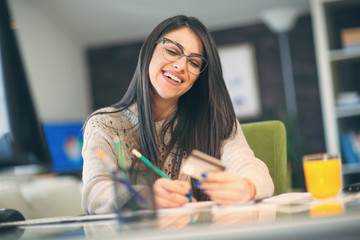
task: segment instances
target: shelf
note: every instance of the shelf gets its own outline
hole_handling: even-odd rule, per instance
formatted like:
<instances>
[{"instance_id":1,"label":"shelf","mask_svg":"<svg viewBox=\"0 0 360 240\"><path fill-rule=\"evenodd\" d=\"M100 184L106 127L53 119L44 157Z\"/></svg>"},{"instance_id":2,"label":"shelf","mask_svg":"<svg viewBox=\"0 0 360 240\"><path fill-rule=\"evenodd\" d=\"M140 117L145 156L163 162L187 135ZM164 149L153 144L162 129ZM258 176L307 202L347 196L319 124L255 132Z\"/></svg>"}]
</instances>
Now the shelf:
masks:
<instances>
[{"instance_id":1,"label":"shelf","mask_svg":"<svg viewBox=\"0 0 360 240\"><path fill-rule=\"evenodd\" d=\"M348 117L356 116L360 115L360 103L355 103L357 104L351 104L339 106L336 107L336 114L337 118L341 118Z\"/></svg>"},{"instance_id":2,"label":"shelf","mask_svg":"<svg viewBox=\"0 0 360 240\"><path fill-rule=\"evenodd\" d=\"M343 42L341 36L341 30L360 26L360 20L359 16L360 4L360 0L310 0L316 55L319 80L319 86L323 119L324 127L324 134L327 152L340 152L340 132L345 130L350 131L359 129L360 107L360 103L341 105L337 106L337 95L342 92L347 92L351 91L360 93L358 82L360 72L358 71L360 62L360 46L343 47ZM360 173L360 163L356 168L344 166L345 173L354 171Z\"/></svg>"},{"instance_id":3,"label":"shelf","mask_svg":"<svg viewBox=\"0 0 360 240\"><path fill-rule=\"evenodd\" d=\"M349 174L360 173L360 163L356 163L352 164L343 164L342 167L342 174L345 175Z\"/></svg>"},{"instance_id":4,"label":"shelf","mask_svg":"<svg viewBox=\"0 0 360 240\"><path fill-rule=\"evenodd\" d=\"M345 49L347 48L342 49L330 50L329 53L330 61L336 61L347 60L355 58L360 58L360 47L355 47L357 48L353 48Z\"/></svg>"}]
</instances>

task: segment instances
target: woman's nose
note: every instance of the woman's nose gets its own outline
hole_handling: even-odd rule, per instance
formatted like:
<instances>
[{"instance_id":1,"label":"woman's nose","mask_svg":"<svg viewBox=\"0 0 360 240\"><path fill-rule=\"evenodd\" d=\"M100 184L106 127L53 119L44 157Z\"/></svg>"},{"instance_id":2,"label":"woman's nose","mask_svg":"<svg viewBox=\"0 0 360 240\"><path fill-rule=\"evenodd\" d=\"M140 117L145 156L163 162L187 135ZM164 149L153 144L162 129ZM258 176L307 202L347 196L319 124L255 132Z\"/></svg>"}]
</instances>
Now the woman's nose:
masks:
<instances>
[{"instance_id":1,"label":"woman's nose","mask_svg":"<svg viewBox=\"0 0 360 240\"><path fill-rule=\"evenodd\" d=\"M187 58L185 56L181 56L183 57L180 57L177 61L173 62L173 68L178 71L184 71L186 67L187 62Z\"/></svg>"}]
</instances>

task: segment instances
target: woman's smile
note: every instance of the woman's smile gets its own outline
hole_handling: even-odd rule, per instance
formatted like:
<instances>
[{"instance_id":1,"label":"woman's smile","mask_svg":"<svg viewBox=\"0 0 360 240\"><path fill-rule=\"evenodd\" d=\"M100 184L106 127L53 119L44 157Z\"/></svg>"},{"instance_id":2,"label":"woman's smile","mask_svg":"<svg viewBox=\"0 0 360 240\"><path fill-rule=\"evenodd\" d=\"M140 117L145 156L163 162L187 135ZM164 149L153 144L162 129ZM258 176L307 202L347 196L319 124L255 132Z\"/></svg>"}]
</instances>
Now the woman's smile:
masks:
<instances>
[{"instance_id":1,"label":"woman's smile","mask_svg":"<svg viewBox=\"0 0 360 240\"><path fill-rule=\"evenodd\" d=\"M183 77L182 77L179 75L173 72L168 71L164 70L166 71L163 71L163 75L164 75L167 81L170 80L169 82L172 84L178 85L184 82Z\"/></svg>"}]
</instances>

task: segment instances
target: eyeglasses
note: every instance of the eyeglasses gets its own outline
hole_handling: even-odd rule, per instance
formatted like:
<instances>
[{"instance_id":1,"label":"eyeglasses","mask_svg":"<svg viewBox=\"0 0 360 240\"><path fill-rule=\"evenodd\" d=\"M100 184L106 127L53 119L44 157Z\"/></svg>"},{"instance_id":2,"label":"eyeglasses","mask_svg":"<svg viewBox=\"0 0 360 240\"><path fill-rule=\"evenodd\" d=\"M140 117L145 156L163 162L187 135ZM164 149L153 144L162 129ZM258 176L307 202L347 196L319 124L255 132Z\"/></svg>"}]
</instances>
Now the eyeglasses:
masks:
<instances>
[{"instance_id":1,"label":"eyeglasses","mask_svg":"<svg viewBox=\"0 0 360 240\"><path fill-rule=\"evenodd\" d=\"M177 43L169 39L165 38L162 38L155 43L157 44L161 42L163 43L162 50L162 54L165 59L171 62L174 62L178 60L184 55L187 59L186 64L187 62L187 67L188 71L196 75L198 75L203 72L206 68L208 63L206 59L202 56L197 54L185 55L181 46Z\"/></svg>"}]
</instances>

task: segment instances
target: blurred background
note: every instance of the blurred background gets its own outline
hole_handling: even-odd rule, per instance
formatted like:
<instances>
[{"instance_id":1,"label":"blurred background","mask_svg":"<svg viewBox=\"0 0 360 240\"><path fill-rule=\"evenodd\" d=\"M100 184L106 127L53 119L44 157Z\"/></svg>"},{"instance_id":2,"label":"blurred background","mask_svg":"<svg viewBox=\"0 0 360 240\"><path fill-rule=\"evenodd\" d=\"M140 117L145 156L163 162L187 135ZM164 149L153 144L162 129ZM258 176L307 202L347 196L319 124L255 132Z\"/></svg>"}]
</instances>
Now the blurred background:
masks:
<instances>
[{"instance_id":1,"label":"blurred background","mask_svg":"<svg viewBox=\"0 0 360 240\"><path fill-rule=\"evenodd\" d=\"M281 120L287 125L288 135L289 189L305 190L301 158L305 154L335 150L340 152L340 124L335 116L336 108L335 98L341 90L341 84L335 84L337 92L333 92L333 80L328 76L326 85L319 77L321 72L326 74L331 66L326 58L320 62L327 64L328 68L319 67L319 58L326 50L317 48L317 43L321 44L322 39L340 35L340 29L354 27L354 20L343 20L350 8L355 10L354 17L359 11L359 1L257 0L184 0L180 1L166 0L105 0L10 0L9 4L16 23L17 35L38 114L45 126L48 138L59 127L70 125L78 130L62 130L76 135L85 119L93 110L118 102L125 92L133 74L142 42L158 23L168 17L178 14L183 14L197 17L207 26L220 50L228 47L236 49L249 45L252 53L239 62L239 69L247 66L244 71L250 68L252 84L250 88L255 91L256 111L252 114L239 117L241 123L269 120ZM348 65L343 67L347 59L341 61L342 70L337 68L338 72L345 71L349 80L359 78L359 54L356 50ZM75 158L81 147L81 135L74 139L60 135L61 140L67 139L65 150ZM334 35L322 33L330 28L317 19L325 12L342 21L329 31ZM354 132L359 130L359 112L356 107L343 125L351 125ZM342 91L359 93L359 85L353 80ZM81 165L78 161L77 165L59 171L62 173L81 172ZM330 47L334 49L343 49L343 41ZM235 71L223 65L224 71ZM359 172L358 164L351 174ZM324 110L324 106L329 106L330 110ZM236 63L236 56L230 56ZM335 130L335 135L327 134ZM343 2L338 7L337 2ZM57 146L61 143L53 143Z\"/></svg>"}]
</instances>

